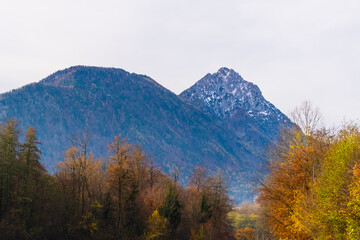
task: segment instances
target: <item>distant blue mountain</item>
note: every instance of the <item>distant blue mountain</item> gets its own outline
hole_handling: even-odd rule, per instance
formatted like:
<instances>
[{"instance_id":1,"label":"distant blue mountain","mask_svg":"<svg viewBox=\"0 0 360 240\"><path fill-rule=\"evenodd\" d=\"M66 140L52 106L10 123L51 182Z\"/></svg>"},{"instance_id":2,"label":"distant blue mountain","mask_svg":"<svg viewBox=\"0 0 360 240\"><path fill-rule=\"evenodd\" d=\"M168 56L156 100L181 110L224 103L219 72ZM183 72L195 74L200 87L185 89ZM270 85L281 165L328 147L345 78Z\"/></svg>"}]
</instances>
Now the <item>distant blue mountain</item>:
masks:
<instances>
[{"instance_id":1,"label":"distant blue mountain","mask_svg":"<svg viewBox=\"0 0 360 240\"><path fill-rule=\"evenodd\" d=\"M174 166L179 167L182 173L182 180L185 181L193 166L202 165L214 172L220 168L231 182L232 194L237 200L251 199L255 194L251 191L252 181L258 171L262 169L267 145L275 140L281 125L290 123L287 117L263 98L257 86L244 80L233 70L223 68L214 74L208 74L193 86L178 96L160 85L147 76L127 72L121 69L79 66L75 66L57 72L37 83L30 84L7 93L0 95L0 119L15 117L22 122L22 126L34 126L38 131L38 136L41 142L42 159L50 171L63 157L63 152L69 147L72 136L88 129L91 136L90 148L96 157L108 157L107 145L112 142L114 136L120 134L128 138L130 143L140 143L145 151L167 172Z\"/></svg>"}]
</instances>

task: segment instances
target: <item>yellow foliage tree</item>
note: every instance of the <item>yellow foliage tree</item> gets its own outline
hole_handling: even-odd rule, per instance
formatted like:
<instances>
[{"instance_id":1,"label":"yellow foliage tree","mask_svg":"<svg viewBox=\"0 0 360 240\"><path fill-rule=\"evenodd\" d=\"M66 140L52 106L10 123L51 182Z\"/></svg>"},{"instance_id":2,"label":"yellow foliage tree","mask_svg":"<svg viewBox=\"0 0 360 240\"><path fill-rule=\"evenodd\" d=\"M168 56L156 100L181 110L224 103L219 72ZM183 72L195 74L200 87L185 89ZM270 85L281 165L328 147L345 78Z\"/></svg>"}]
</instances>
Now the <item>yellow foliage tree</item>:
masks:
<instances>
[{"instance_id":1,"label":"yellow foliage tree","mask_svg":"<svg viewBox=\"0 0 360 240\"><path fill-rule=\"evenodd\" d=\"M149 218L148 223L148 230L146 234L146 239L149 240L156 240L160 239L165 235L167 227L167 223L166 219L161 217L158 211L159 210L155 210Z\"/></svg>"},{"instance_id":2,"label":"yellow foliage tree","mask_svg":"<svg viewBox=\"0 0 360 240\"><path fill-rule=\"evenodd\" d=\"M348 222L347 231L347 235L348 239L354 240L356 239L360 239L360 220L359 222L360 216L360 164L356 164L353 168L352 173L353 173L353 177L352 182L349 187L350 198L348 204L347 202L347 206L349 209L347 215L347 224Z\"/></svg>"}]
</instances>

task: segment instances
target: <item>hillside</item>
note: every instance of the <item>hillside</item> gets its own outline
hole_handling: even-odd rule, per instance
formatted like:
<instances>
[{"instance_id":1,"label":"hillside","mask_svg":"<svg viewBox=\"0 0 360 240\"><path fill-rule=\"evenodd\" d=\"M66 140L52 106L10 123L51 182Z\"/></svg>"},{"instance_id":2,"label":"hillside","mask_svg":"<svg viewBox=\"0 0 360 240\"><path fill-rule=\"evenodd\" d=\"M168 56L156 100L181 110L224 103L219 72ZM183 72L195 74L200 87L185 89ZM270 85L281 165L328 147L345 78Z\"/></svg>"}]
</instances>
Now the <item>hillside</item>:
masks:
<instances>
[{"instance_id":1,"label":"hillside","mask_svg":"<svg viewBox=\"0 0 360 240\"><path fill-rule=\"evenodd\" d=\"M22 122L22 126L32 126L36 128L41 142L42 160L48 169L53 170L57 162L63 159L63 152L71 146L70 138L88 129L91 139L89 147L96 157L108 157L107 145L111 142L114 136L120 134L128 138L130 143L140 143L149 156L153 158L165 172L169 172L175 165L180 168L182 182L185 182L192 168L197 165L203 165L212 172L221 169L230 182L232 194L237 199L251 199L254 194L251 189L252 181L263 167L264 148L276 136L272 121L256 118L258 109L250 104L250 108L243 109L236 106L227 111L224 104L196 105L202 98L193 98L185 101L185 92L180 97L163 87L147 76L127 72L122 69L76 66L55 73L37 83L31 84L1 95L0 100L0 119L15 117ZM209 74L192 87L188 92L206 85ZM270 128L264 128L265 124L270 124ZM230 75L236 74L231 70ZM242 89L243 93L249 89Z\"/></svg>"}]
</instances>

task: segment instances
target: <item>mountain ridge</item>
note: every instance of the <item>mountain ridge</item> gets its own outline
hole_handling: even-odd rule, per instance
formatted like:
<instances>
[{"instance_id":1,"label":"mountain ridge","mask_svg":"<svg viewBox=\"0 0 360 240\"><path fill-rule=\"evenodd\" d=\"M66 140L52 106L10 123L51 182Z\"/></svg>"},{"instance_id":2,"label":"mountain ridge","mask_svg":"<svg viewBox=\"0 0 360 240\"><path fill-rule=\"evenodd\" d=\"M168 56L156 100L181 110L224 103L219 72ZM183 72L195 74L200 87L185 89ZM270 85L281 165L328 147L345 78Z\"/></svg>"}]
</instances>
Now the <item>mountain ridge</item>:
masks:
<instances>
[{"instance_id":1,"label":"mountain ridge","mask_svg":"<svg viewBox=\"0 0 360 240\"><path fill-rule=\"evenodd\" d=\"M67 86L72 84L69 83L74 83L65 77L69 77L72 73L74 73L79 70L86 69L100 69L104 70L120 72L129 76L133 74L140 76L149 81L162 87L162 86L150 77L146 75L142 74L137 74L128 72L125 70L120 68L108 67L87 66L85 65L75 65L77 66L73 66L63 69L64 70L59 70L54 73L51 74L38 82L46 85L63 86Z\"/></svg>"},{"instance_id":2,"label":"mountain ridge","mask_svg":"<svg viewBox=\"0 0 360 240\"><path fill-rule=\"evenodd\" d=\"M147 153L155 158L159 165L168 173L173 166L180 166L185 180L194 165L204 165L211 171L215 171L220 168L231 178L234 195L239 199L250 199L254 196L250 191L250 179L256 170L260 169L263 164L262 154L258 154L257 149L252 146L256 141L251 142L228 129L232 126L239 124L239 118L254 129L248 133L254 134L259 131L254 123L248 124L252 116L243 111L236 111L230 120L237 119L231 126L226 125L217 118L172 92L147 76L128 72L122 69L81 66L74 66L54 73L40 81L0 95L0 119L15 117L23 122L23 126L34 126L38 131L38 138L44 143L41 147L44 162L50 167L54 167L57 162L62 159L64 151L70 146L69 139L73 134L88 128L93 136L93 142L91 146L96 157L108 157L106 146L112 141L114 136L120 134L124 137L129 138L130 143L139 142ZM255 135L254 139L259 138L259 134Z\"/></svg>"}]
</instances>

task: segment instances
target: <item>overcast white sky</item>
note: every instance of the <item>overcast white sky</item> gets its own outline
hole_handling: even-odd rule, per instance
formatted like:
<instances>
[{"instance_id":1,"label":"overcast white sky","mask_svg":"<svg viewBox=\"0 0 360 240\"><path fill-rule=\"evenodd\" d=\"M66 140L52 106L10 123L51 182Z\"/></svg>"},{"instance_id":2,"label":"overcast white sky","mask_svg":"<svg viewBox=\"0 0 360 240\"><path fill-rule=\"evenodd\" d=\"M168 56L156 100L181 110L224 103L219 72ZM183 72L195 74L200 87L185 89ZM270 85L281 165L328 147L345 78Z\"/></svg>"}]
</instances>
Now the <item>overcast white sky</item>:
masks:
<instances>
[{"instance_id":1,"label":"overcast white sky","mask_svg":"<svg viewBox=\"0 0 360 240\"><path fill-rule=\"evenodd\" d=\"M30 0L0 0L0 92L5 92L32 82L36 82L56 71L75 65L87 65L122 68L128 71L148 75L161 84L176 93L180 93L209 72L215 72L222 66L232 68L241 74L243 78L258 85L267 99L287 114L304 100L309 100L320 107L327 124L339 124L343 119L354 120L360 119L360 66L360 1L356 0L186 0L120 0L115 1L107 0Z\"/></svg>"}]
</instances>

